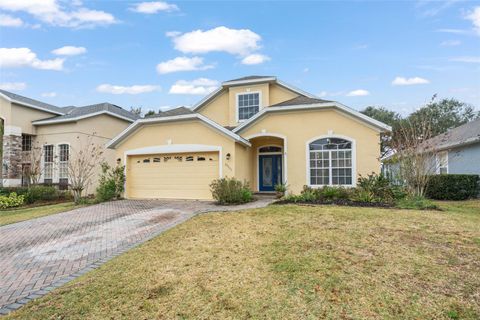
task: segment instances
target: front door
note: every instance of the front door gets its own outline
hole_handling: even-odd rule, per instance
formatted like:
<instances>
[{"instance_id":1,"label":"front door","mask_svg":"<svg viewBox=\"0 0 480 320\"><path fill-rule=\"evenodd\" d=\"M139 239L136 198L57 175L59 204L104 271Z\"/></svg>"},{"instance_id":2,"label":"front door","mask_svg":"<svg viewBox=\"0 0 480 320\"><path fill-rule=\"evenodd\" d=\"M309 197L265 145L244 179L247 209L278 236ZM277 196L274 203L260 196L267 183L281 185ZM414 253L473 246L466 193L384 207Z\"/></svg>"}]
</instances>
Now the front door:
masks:
<instances>
[{"instance_id":1,"label":"front door","mask_svg":"<svg viewBox=\"0 0 480 320\"><path fill-rule=\"evenodd\" d=\"M282 155L259 155L259 191L274 191L275 185L282 183Z\"/></svg>"}]
</instances>

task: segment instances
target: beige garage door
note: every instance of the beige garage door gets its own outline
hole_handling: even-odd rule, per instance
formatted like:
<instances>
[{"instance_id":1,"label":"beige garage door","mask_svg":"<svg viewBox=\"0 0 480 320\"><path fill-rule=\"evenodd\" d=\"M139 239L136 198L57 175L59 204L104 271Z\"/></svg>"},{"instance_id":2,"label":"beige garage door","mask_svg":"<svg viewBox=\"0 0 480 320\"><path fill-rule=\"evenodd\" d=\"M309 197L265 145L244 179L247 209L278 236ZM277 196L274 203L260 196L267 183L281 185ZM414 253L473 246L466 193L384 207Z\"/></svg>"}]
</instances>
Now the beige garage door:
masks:
<instances>
[{"instance_id":1,"label":"beige garage door","mask_svg":"<svg viewBox=\"0 0 480 320\"><path fill-rule=\"evenodd\" d=\"M136 156L129 156L127 167L127 196L130 198L138 198L142 199L151 198L197 199L211 199L211 194L209 186L212 180L219 177L219 159L218 152L212 152L210 153L197 153L165 154Z\"/></svg>"}]
</instances>

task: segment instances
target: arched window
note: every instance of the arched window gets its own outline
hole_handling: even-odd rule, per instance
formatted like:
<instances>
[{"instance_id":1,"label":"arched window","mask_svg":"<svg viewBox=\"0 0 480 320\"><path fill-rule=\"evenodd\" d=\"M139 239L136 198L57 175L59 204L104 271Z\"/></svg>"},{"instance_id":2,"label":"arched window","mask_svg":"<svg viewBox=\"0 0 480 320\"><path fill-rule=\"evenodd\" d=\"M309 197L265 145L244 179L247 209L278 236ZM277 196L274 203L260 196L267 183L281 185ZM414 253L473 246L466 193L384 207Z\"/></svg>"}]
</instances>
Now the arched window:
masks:
<instances>
[{"instance_id":1,"label":"arched window","mask_svg":"<svg viewBox=\"0 0 480 320\"><path fill-rule=\"evenodd\" d=\"M309 170L310 174L309 183L313 186L336 185L343 186L350 186L353 184L352 161L352 142L346 139L330 137L332 138L324 138L313 141L308 145L309 151Z\"/></svg>"},{"instance_id":2,"label":"arched window","mask_svg":"<svg viewBox=\"0 0 480 320\"><path fill-rule=\"evenodd\" d=\"M264 153L281 152L282 150L282 148L278 146L267 146L259 148L259 153Z\"/></svg>"}]
</instances>

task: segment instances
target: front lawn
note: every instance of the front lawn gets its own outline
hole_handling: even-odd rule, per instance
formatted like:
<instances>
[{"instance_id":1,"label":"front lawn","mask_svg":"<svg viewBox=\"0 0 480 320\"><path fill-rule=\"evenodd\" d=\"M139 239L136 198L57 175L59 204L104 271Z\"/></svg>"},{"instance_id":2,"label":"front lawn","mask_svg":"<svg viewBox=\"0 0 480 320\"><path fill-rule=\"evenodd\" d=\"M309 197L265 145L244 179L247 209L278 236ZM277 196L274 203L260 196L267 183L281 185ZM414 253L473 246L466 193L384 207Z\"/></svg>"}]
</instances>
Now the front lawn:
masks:
<instances>
[{"instance_id":1,"label":"front lawn","mask_svg":"<svg viewBox=\"0 0 480 320\"><path fill-rule=\"evenodd\" d=\"M77 206L72 202L65 202L56 204L21 208L4 210L0 211L0 226L23 221L44 216L58 213L74 209L81 206Z\"/></svg>"},{"instance_id":2,"label":"front lawn","mask_svg":"<svg viewBox=\"0 0 480 320\"><path fill-rule=\"evenodd\" d=\"M305 206L287 205L234 213L211 213L198 216L106 264L99 269L84 276L11 314L10 319L198 319L245 319L249 318L276 319L315 319L319 318L340 319L480 319L480 200L460 203L439 203L446 211L422 211L326 206Z\"/></svg>"}]
</instances>

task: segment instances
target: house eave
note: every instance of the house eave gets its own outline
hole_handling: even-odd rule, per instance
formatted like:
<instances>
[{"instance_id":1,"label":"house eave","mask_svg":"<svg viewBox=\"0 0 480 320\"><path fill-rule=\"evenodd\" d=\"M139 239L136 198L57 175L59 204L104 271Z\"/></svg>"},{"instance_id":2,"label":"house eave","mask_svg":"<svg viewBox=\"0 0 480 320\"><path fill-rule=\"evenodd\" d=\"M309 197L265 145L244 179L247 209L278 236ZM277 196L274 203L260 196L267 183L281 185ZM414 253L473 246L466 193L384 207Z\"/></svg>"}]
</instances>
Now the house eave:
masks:
<instances>
[{"instance_id":1,"label":"house eave","mask_svg":"<svg viewBox=\"0 0 480 320\"><path fill-rule=\"evenodd\" d=\"M32 124L36 126L54 124L63 123L76 122L76 121L100 115L105 114L124 120L130 122L134 122L135 120L117 114L109 111L103 110L105 111L101 111L88 114L76 117L74 117L66 119L50 119L33 121Z\"/></svg>"},{"instance_id":2,"label":"house eave","mask_svg":"<svg viewBox=\"0 0 480 320\"><path fill-rule=\"evenodd\" d=\"M153 124L158 123L175 122L189 120L199 120L205 123L211 127L217 130L228 137L234 140L247 146L251 146L250 142L238 135L231 131L226 129L220 125L204 116L195 112L194 114L190 114L174 116L154 118L140 119L137 120L109 142L107 143L106 147L112 149L113 149L132 133L137 129L143 125Z\"/></svg>"},{"instance_id":3,"label":"house eave","mask_svg":"<svg viewBox=\"0 0 480 320\"><path fill-rule=\"evenodd\" d=\"M335 102L327 102L325 103L312 104L300 105L282 106L276 107L268 107L257 113L257 114L241 124L232 131L236 133L241 131L254 123L259 119L268 113L282 112L311 110L333 108L343 111L350 115L355 117L364 122L367 123L381 132L387 132L393 129L389 126L376 120L362 114L339 103Z\"/></svg>"},{"instance_id":4,"label":"house eave","mask_svg":"<svg viewBox=\"0 0 480 320\"><path fill-rule=\"evenodd\" d=\"M63 113L55 111L49 109L34 105L11 98L1 93L0 92L0 96L10 102L13 103L30 108L46 112L53 114L59 115L63 115L66 113Z\"/></svg>"}]
</instances>

